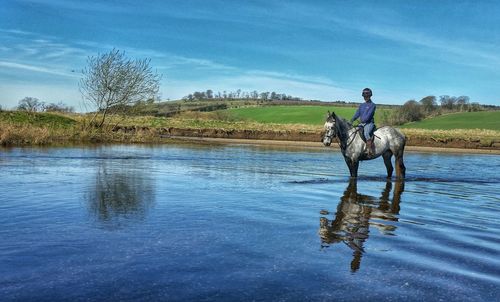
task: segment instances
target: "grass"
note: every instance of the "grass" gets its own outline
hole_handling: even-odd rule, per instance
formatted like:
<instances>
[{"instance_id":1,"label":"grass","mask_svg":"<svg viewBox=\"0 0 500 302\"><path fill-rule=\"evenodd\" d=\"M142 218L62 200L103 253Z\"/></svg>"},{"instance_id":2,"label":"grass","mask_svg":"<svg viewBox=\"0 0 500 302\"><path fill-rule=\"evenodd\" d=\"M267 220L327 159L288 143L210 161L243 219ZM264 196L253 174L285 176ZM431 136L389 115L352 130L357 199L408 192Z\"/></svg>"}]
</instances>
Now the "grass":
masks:
<instances>
[{"instance_id":1,"label":"grass","mask_svg":"<svg viewBox=\"0 0 500 302\"><path fill-rule=\"evenodd\" d=\"M464 129L486 129L500 131L500 111L484 111L480 112L468 112L448 114L427 119L417 122L409 123L402 126L402 128L424 129L439 130Z\"/></svg>"},{"instance_id":2,"label":"grass","mask_svg":"<svg viewBox=\"0 0 500 302\"><path fill-rule=\"evenodd\" d=\"M233 121L214 119L220 117L221 113L201 112L178 118L170 118L147 116L130 117L123 119L117 116L109 116L108 125L102 129L88 127L91 115L75 114L69 117L56 114L43 113L9 112L0 112L0 145L9 146L44 145L69 142L82 143L116 142L135 143L147 143L158 142L162 140L159 134L160 128L203 129L216 129L224 131L240 130L261 131L298 131L313 132L321 129L317 126L297 124L289 125L265 123L267 124L245 121ZM113 131L114 125L123 126L121 131Z\"/></svg>"},{"instance_id":3,"label":"grass","mask_svg":"<svg viewBox=\"0 0 500 302\"><path fill-rule=\"evenodd\" d=\"M138 129L132 133L117 132L111 131L112 126L104 129L98 129L87 126L91 116L79 114L74 114L66 115L50 113L30 113L22 111L0 111L0 145L7 146L44 145L57 143L74 142L150 142L159 141L159 137L154 129Z\"/></svg>"},{"instance_id":4,"label":"grass","mask_svg":"<svg viewBox=\"0 0 500 302\"><path fill-rule=\"evenodd\" d=\"M67 128L75 125L77 121L71 117L60 114L54 113L31 113L23 111L0 111L0 122L11 124L25 125L38 126L43 126L53 128Z\"/></svg>"},{"instance_id":5,"label":"grass","mask_svg":"<svg viewBox=\"0 0 500 302\"><path fill-rule=\"evenodd\" d=\"M336 113L336 114L349 120L354 114L357 108L353 107L314 106L269 106L265 107L252 107L229 109L227 110L236 118L250 120L255 122L264 123L293 124L320 125L324 124L326 114L328 110ZM388 109L377 109L375 117L376 122L380 120L383 112L390 110Z\"/></svg>"},{"instance_id":6,"label":"grass","mask_svg":"<svg viewBox=\"0 0 500 302\"><path fill-rule=\"evenodd\" d=\"M500 141L500 131L495 130L481 129L451 129L447 130L435 129L428 129L406 128L400 129L404 134L408 136L421 137L427 137L437 139L452 139L475 140L489 140Z\"/></svg>"},{"instance_id":7,"label":"grass","mask_svg":"<svg viewBox=\"0 0 500 302\"><path fill-rule=\"evenodd\" d=\"M157 128L168 128L199 129L241 130L270 131L276 130L279 131L291 130L296 131L315 131L322 129L322 125L292 124L262 123L246 120L226 120L218 118L219 114L208 112L198 112L194 114L187 114L172 118L145 116L130 117L123 121L122 121L120 125L127 126L135 126Z\"/></svg>"},{"instance_id":8,"label":"grass","mask_svg":"<svg viewBox=\"0 0 500 302\"><path fill-rule=\"evenodd\" d=\"M173 118L146 116L129 117L125 119L110 115L109 126L103 129L97 129L89 126L90 116L81 114L64 115L45 113L11 112L7 111L0 112L0 145L9 146L36 145L70 142L127 142L136 143L157 142L161 141L160 133L164 133L166 128L193 129L197 130L210 129L225 131L241 130L270 132L277 131L287 131L311 133L321 133L325 111L332 110L342 116L350 118L356 108L348 107L300 106L277 106L271 107L243 108L210 112L192 112ZM428 138L439 141L441 140L458 139L481 142L481 145L488 146L495 142L500 142L499 116L500 112L479 112L469 113L450 114L423 121L422 124L414 123L403 126L403 131L408 137L423 138ZM426 128L417 126L432 122L436 125L436 119L441 129ZM455 122L454 126L462 129L446 129L447 123ZM123 126L119 131L112 131L115 124ZM486 125L493 129L474 129Z\"/></svg>"}]
</instances>

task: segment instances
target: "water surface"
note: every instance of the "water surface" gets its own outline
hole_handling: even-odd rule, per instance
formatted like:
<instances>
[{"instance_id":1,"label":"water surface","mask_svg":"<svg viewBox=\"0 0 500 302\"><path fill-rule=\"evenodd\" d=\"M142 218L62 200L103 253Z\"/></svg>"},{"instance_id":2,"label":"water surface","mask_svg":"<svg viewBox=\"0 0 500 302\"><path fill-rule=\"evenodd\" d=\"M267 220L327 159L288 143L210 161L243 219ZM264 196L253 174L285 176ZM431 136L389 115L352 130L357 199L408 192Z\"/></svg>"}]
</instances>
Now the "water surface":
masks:
<instances>
[{"instance_id":1,"label":"water surface","mask_svg":"<svg viewBox=\"0 0 500 302\"><path fill-rule=\"evenodd\" d=\"M241 300L313 301L400 300L492 301L500 298L500 156L459 154L406 153L407 176L406 182L386 181L382 159L361 163L358 182L349 181L347 168L339 152L331 149L312 150L222 145L176 145L142 146L118 145L114 146L55 148L17 148L0 150L0 293L1 301L106 300L230 301Z\"/></svg>"}]
</instances>

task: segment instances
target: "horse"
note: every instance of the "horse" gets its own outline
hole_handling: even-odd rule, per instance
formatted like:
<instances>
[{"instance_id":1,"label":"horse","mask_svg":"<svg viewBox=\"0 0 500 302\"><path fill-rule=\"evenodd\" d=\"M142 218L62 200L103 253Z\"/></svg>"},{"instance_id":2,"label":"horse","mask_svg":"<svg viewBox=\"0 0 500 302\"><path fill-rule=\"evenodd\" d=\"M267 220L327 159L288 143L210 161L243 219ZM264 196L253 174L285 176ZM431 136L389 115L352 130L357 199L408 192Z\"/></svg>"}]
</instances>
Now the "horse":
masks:
<instances>
[{"instance_id":1,"label":"horse","mask_svg":"<svg viewBox=\"0 0 500 302\"><path fill-rule=\"evenodd\" d=\"M322 141L325 146L330 146L334 136L338 138L340 148L350 172L351 177L356 178L358 175L359 162L365 160L371 160L382 156L387 170L387 178L391 178L393 173L393 167L391 161L392 156L395 155L396 177L399 179L404 179L406 170L403 160L404 149L406 142L406 137L398 130L392 127L386 126L376 129L373 134L374 138L373 144L374 150L373 155L370 157L366 151L366 144L361 136L362 129L353 126L343 118L338 116L333 112L328 112L326 120L324 125L325 133Z\"/></svg>"}]
</instances>

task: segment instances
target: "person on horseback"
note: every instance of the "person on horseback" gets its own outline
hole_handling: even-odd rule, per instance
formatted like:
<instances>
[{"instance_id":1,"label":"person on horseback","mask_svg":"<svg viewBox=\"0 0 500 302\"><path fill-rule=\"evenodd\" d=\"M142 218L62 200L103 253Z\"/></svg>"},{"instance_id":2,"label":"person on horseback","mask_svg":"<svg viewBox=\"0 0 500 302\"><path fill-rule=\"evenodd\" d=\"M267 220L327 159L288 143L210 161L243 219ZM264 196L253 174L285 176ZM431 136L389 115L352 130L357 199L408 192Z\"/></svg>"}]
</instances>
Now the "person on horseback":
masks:
<instances>
[{"instance_id":1,"label":"person on horseback","mask_svg":"<svg viewBox=\"0 0 500 302\"><path fill-rule=\"evenodd\" d=\"M374 123L374 117L376 106L371 100L372 92L371 88L366 88L362 90L362 95L366 103L361 103L351 120L352 124L358 117L360 121L359 128L363 128L364 134L366 141L366 149L369 156L373 156L374 152L373 147L373 138L372 133L375 126Z\"/></svg>"}]
</instances>

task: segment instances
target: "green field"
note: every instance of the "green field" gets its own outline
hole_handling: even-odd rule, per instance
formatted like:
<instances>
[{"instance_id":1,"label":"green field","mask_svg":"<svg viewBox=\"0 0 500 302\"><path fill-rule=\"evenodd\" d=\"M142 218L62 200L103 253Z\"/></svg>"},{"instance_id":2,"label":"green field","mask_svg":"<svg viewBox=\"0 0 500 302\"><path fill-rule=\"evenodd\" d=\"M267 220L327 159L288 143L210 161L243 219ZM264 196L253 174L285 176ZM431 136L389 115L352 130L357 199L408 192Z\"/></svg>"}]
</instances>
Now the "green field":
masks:
<instances>
[{"instance_id":1,"label":"green field","mask_svg":"<svg viewBox=\"0 0 500 302\"><path fill-rule=\"evenodd\" d=\"M353 115L356 109L355 107L313 106L264 106L262 107L250 107L229 109L230 114L237 119L247 120L262 123L291 124L323 125L326 113L329 110L349 120ZM423 120L419 122L409 123L399 127L403 128L428 129L444 130L459 129L479 129L500 130L500 111L484 111L480 112L466 112L449 114ZM381 118L385 111L389 113L390 109L377 109L375 117L376 123L380 124Z\"/></svg>"},{"instance_id":2,"label":"green field","mask_svg":"<svg viewBox=\"0 0 500 302\"><path fill-rule=\"evenodd\" d=\"M267 106L265 107L252 107L229 109L228 111L235 117L239 119L244 119L262 123L270 123L291 124L295 123L313 125L323 125L328 110L333 111L338 115L343 117L349 120L355 112L356 108L354 107L307 106ZM383 111L388 109L377 109L375 117L376 121L380 119Z\"/></svg>"},{"instance_id":3,"label":"green field","mask_svg":"<svg viewBox=\"0 0 500 302\"><path fill-rule=\"evenodd\" d=\"M470 112L456 113L439 116L423 120L419 122L409 123L402 126L402 128L431 129L449 130L452 129L479 129L500 130L500 111L483 111L481 112Z\"/></svg>"}]
</instances>

